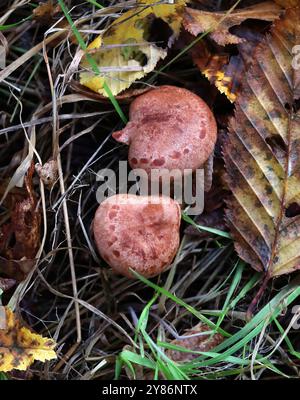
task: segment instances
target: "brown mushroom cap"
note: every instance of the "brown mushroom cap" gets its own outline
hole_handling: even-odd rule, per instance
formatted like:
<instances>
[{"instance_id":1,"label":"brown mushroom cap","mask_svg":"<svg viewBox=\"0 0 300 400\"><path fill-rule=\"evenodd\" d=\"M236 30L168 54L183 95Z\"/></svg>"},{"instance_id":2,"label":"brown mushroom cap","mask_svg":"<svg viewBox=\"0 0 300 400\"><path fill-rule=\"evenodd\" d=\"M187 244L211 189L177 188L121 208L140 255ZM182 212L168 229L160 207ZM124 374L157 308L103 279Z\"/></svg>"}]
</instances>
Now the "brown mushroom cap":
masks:
<instances>
[{"instance_id":1,"label":"brown mushroom cap","mask_svg":"<svg viewBox=\"0 0 300 400\"><path fill-rule=\"evenodd\" d=\"M129 163L132 168L143 168L149 173L151 169L165 168L169 170L176 169L190 169L194 170L202 166L209 157L214 148L217 135L217 128L215 119L211 111L205 102L195 94L185 89L172 86L162 86L137 97L132 103L130 109L130 120L124 129L113 134L114 138L118 141L129 145Z\"/></svg>"},{"instance_id":2,"label":"brown mushroom cap","mask_svg":"<svg viewBox=\"0 0 300 400\"><path fill-rule=\"evenodd\" d=\"M139 196L127 194L120 194L108 198L97 208L93 224L94 237L98 249L102 257L116 272L129 277L133 277L129 269L129 267L146 277L152 277L164 271L171 263L178 249L179 243L179 231L181 216L180 204L170 198L162 196Z\"/></svg>"}]
</instances>

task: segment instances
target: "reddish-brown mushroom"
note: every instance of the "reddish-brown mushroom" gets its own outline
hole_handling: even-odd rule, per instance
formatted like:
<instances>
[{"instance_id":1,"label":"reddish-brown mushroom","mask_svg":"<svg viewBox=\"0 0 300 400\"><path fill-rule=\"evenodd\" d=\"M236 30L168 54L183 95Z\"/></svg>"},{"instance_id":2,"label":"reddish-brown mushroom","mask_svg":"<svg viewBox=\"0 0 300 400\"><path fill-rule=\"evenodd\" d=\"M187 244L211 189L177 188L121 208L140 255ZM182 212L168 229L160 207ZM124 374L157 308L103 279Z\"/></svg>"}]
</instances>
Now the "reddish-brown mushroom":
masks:
<instances>
[{"instance_id":1,"label":"reddish-brown mushroom","mask_svg":"<svg viewBox=\"0 0 300 400\"><path fill-rule=\"evenodd\" d=\"M129 269L131 268L146 277L152 277L164 271L171 263L177 251L179 244L179 232L181 213L179 204L170 198L162 196L140 196L124 194L120 194L107 198L97 209L93 223L94 238L98 249L102 257L116 272L129 277L133 276Z\"/></svg>"},{"instance_id":2,"label":"reddish-brown mushroom","mask_svg":"<svg viewBox=\"0 0 300 400\"><path fill-rule=\"evenodd\" d=\"M212 153L216 141L217 131L216 121L211 111L205 102L195 94L185 89L171 86L163 86L152 90L136 98L132 103L130 109L130 120L124 129L113 134L114 138L118 141L129 145L129 163L132 168L143 168L149 173L151 169L165 168L169 170L176 169L190 169L194 170L202 166Z\"/></svg>"}]
</instances>

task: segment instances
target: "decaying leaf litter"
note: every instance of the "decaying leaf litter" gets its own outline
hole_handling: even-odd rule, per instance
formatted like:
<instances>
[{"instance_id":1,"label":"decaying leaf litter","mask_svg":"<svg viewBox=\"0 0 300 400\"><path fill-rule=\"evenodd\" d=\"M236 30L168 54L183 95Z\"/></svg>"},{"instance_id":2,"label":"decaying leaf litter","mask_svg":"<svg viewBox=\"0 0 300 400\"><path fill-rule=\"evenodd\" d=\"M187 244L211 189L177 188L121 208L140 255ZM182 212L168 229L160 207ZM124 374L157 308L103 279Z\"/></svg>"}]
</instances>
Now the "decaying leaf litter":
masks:
<instances>
[{"instance_id":1,"label":"decaying leaf litter","mask_svg":"<svg viewBox=\"0 0 300 400\"><path fill-rule=\"evenodd\" d=\"M15 343L20 346L18 329L27 329L50 347L48 355L39 353L35 358L46 363L33 362L34 352L31 347L25 348L23 360L16 360L13 345L1 339L0 355L8 354L5 359L6 377L56 379L150 378L263 379L278 377L298 377L299 353L297 299L300 294L298 272L289 273L297 268L297 131L299 79L297 70L292 70L293 46L297 45L300 14L294 2L268 1L176 2L172 4L141 1L91 3L91 2L46 1L42 5L8 2L0 8L0 30L7 45L6 67L0 71L1 111L1 258L0 277L1 301L15 329ZM111 134L123 128L129 104L138 96L154 86L168 85L182 87L199 95L213 111L218 125L218 140L215 147L212 187L206 196L204 213L193 220L183 214L179 250L169 271L150 281L141 276L134 280L114 274L97 252L90 227L96 209L97 171L108 166L117 170L119 160L127 160L127 149L113 141ZM269 278L249 320L247 310L261 287L264 274ZM128 29L122 36L122 20ZM0 337L8 337L3 328ZM223 218L226 209L227 226ZM207 27L208 20L216 21Z\"/></svg>"}]
</instances>

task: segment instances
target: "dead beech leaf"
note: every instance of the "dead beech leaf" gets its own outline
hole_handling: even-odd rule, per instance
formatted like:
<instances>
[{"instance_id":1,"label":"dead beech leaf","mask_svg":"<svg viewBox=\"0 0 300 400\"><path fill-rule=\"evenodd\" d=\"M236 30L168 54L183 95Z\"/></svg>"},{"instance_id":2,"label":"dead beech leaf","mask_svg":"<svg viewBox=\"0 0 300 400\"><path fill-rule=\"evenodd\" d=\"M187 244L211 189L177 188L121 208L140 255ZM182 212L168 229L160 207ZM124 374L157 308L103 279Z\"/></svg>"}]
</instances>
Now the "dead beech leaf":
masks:
<instances>
[{"instance_id":1,"label":"dead beech leaf","mask_svg":"<svg viewBox=\"0 0 300 400\"><path fill-rule=\"evenodd\" d=\"M191 351L192 352L185 352L177 350L169 349L166 351L166 355L171 359L176 362L186 362L191 361L201 355L193 352L206 352L210 351L224 340L223 336L218 333L212 334L212 333L197 335L211 330L208 326L202 323L196 324L196 326L189 330L185 331L184 336L198 335L196 336L181 339L177 339L170 342L171 345L179 346Z\"/></svg>"},{"instance_id":2,"label":"dead beech leaf","mask_svg":"<svg viewBox=\"0 0 300 400\"><path fill-rule=\"evenodd\" d=\"M34 264L34 259L40 244L40 235L41 217L40 210L38 209L36 196L32 187L32 177L34 170L34 165L32 164L25 177L25 183L26 191L22 198L20 198L21 192L16 190L9 197L5 200L5 204L8 208L8 215L9 221L4 223L0 227L0 273L8 277L19 281L24 279ZM12 199L13 204L8 205L8 199Z\"/></svg>"},{"instance_id":3,"label":"dead beech leaf","mask_svg":"<svg viewBox=\"0 0 300 400\"><path fill-rule=\"evenodd\" d=\"M212 84L233 103L235 101L243 79L243 75L246 67L250 65L252 61L252 55L255 47L261 42L263 35L253 30L243 27L239 27L238 32L239 37L245 40L237 46L240 54L231 56L230 59L228 53L212 53L208 48L207 44L203 40L195 45L191 51L193 61L202 73L209 81Z\"/></svg>"},{"instance_id":4,"label":"dead beech leaf","mask_svg":"<svg viewBox=\"0 0 300 400\"><path fill-rule=\"evenodd\" d=\"M233 103L236 99L242 83L243 82L245 69L252 63L252 55L255 48L262 40L262 36L250 30L251 31L246 31L242 37L245 40L237 46L239 51L238 55L231 56L228 64L222 66L219 71L215 72L214 67L211 62L203 72L203 73L211 83L213 83L221 93L222 93Z\"/></svg>"},{"instance_id":5,"label":"dead beech leaf","mask_svg":"<svg viewBox=\"0 0 300 400\"><path fill-rule=\"evenodd\" d=\"M54 350L56 344L52 339L46 338L32 332L27 328L23 326L12 311L7 307L1 307L0 324L0 372L7 372L15 369L23 371L27 369L35 360L43 362L56 359L56 354Z\"/></svg>"},{"instance_id":6,"label":"dead beech leaf","mask_svg":"<svg viewBox=\"0 0 300 400\"><path fill-rule=\"evenodd\" d=\"M282 11L281 7L273 2L267 1L247 8L236 10L226 15L226 12L208 12L194 9L187 7L183 19L183 25L185 29L193 35L196 36L207 31L213 31L208 34L212 39L220 45L224 46L228 44L236 44L241 43L243 39L229 32L229 29L234 26L239 25L247 19L257 19L267 21L272 21L280 16Z\"/></svg>"},{"instance_id":7,"label":"dead beech leaf","mask_svg":"<svg viewBox=\"0 0 300 400\"><path fill-rule=\"evenodd\" d=\"M228 99L232 102L234 102L236 98L233 87L233 80L232 76L226 74L224 71L229 62L229 54L212 54L209 50L204 41L202 41L193 46L191 53L193 61L197 66L204 76L208 79L210 83L215 85L221 93L224 93Z\"/></svg>"},{"instance_id":8,"label":"dead beech leaf","mask_svg":"<svg viewBox=\"0 0 300 400\"><path fill-rule=\"evenodd\" d=\"M89 71L80 73L80 83L90 89L107 97L108 95L102 86L106 82L114 96L125 90L134 82L153 70L159 61L167 56L167 50L178 36L180 31L183 13L185 6L186 0L175 0L174 3L162 3L157 0L137 0L137 5L133 9L126 12L112 23L108 30L101 36L97 37L88 47L89 52L96 62L100 70L100 75L95 75L91 70L89 63L84 59L82 63L82 67Z\"/></svg>"},{"instance_id":9,"label":"dead beech leaf","mask_svg":"<svg viewBox=\"0 0 300 400\"><path fill-rule=\"evenodd\" d=\"M287 10L284 18L276 22L271 32L256 49L253 55L253 63L244 76L244 81L236 103L235 117L230 121L230 132L223 148L228 185L233 194L228 202L227 220L235 242L235 247L241 258L252 265L257 271L266 271L266 278L289 273L300 268L300 113L299 108L300 86L300 69L292 69L292 48L300 41L300 8Z\"/></svg>"},{"instance_id":10,"label":"dead beech leaf","mask_svg":"<svg viewBox=\"0 0 300 400\"><path fill-rule=\"evenodd\" d=\"M241 65L239 57L231 57L230 63L226 64L224 63L224 59L214 55L209 66L203 70L203 75L212 83L216 86L220 93L225 94L229 101L233 103L236 99L237 93L237 89L235 85L237 81L234 72L241 70ZM216 70L217 65L222 68Z\"/></svg>"}]
</instances>

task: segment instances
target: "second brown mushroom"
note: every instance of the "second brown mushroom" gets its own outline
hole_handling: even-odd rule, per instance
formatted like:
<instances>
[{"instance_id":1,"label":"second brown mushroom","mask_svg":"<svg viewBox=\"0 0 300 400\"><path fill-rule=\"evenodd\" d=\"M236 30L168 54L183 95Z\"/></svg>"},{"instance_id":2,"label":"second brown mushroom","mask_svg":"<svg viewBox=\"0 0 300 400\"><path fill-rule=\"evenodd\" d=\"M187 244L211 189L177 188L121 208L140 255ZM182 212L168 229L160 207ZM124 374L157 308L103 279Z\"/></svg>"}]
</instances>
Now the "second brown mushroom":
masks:
<instances>
[{"instance_id":1,"label":"second brown mushroom","mask_svg":"<svg viewBox=\"0 0 300 400\"><path fill-rule=\"evenodd\" d=\"M100 204L96 212L93 223L94 238L101 257L117 272L128 277L133 277L130 268L146 277L152 277L161 273L170 265L178 249L179 243L179 232L181 216L180 207L178 203L170 198L162 196L140 196L125 194L120 194L108 198Z\"/></svg>"}]
</instances>

